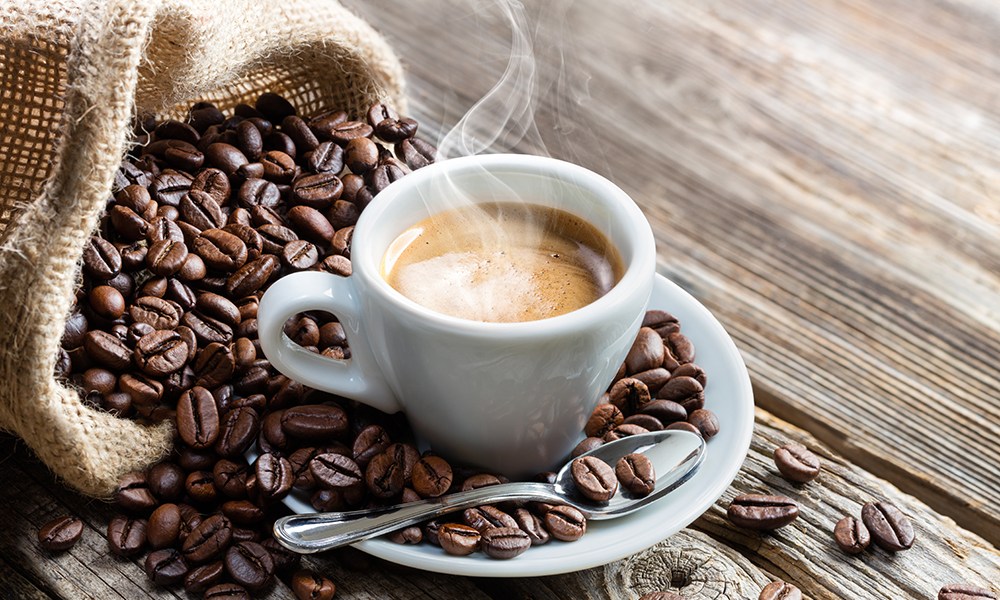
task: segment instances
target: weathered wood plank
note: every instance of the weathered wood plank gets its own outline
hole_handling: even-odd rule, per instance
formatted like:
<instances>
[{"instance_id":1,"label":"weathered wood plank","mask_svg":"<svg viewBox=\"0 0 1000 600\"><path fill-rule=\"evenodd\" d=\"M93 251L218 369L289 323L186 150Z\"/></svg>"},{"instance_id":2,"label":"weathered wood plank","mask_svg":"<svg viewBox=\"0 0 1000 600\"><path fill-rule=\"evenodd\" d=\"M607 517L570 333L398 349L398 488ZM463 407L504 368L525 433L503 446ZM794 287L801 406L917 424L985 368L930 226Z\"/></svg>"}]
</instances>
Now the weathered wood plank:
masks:
<instances>
[{"instance_id":1,"label":"weathered wood plank","mask_svg":"<svg viewBox=\"0 0 1000 600\"><path fill-rule=\"evenodd\" d=\"M832 0L804 2L692 0L662 3L550 3L529 6L537 88L532 115L537 125L522 139L502 137L494 147L553 154L593 168L622 185L642 207L657 233L662 271L701 299L734 335L750 367L761 406L809 430L835 450L1000 544L1000 291L1000 203L996 195L1000 125L994 110L1000 87L1000 6L984 2ZM495 82L506 65L511 36L495 4L421 1L387 9L364 3L350 3L388 36L407 62L413 108L422 123L451 125ZM488 119L467 123L469 131L490 140L493 124Z\"/></svg>"}]
</instances>

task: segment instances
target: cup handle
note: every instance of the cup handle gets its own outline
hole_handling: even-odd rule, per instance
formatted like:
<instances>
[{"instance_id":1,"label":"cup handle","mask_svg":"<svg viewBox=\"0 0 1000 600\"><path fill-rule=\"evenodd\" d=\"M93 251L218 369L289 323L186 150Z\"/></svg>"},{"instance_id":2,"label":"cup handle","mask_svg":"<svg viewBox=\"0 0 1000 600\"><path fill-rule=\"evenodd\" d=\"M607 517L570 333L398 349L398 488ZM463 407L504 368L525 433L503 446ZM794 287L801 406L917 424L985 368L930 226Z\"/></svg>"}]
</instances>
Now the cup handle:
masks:
<instances>
[{"instance_id":1,"label":"cup handle","mask_svg":"<svg viewBox=\"0 0 1000 600\"><path fill-rule=\"evenodd\" d=\"M291 273L272 284L260 301L258 309L258 333L262 349L268 360L285 375L310 387L348 397L387 413L394 413L401 410L376 361L361 323L360 301L353 277L345 277L318 271ZM295 343L284 334L283 329L286 320L298 313L316 310L328 312L337 315L347 334L352 357L347 360L336 360L307 350Z\"/></svg>"}]
</instances>

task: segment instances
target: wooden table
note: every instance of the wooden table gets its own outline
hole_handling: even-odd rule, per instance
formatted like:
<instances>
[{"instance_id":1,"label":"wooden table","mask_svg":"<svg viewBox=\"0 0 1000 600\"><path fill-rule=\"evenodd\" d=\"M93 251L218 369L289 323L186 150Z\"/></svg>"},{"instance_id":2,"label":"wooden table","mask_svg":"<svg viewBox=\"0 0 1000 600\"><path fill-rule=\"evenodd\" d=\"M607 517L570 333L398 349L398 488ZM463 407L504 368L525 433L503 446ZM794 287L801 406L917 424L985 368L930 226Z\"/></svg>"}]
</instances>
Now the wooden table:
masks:
<instances>
[{"instance_id":1,"label":"wooden table","mask_svg":"<svg viewBox=\"0 0 1000 600\"><path fill-rule=\"evenodd\" d=\"M1000 206L1000 7L988 0L638 0L615 2L530 2L524 31L514 37L516 73L466 128L496 149L548 154L590 167L617 182L639 203L656 231L661 271L708 305L733 335L752 373L758 409L753 447L740 475L716 506L685 531L636 556L581 573L522 580L469 579L418 572L346 552L305 561L335 578L339 598L634 598L650 590L678 589L690 598L754 598L773 577L793 582L812 598L934 598L941 584L962 581L1000 586ZM63 490L12 438L0 438L0 598L135 598L184 596L151 589L137 564L109 557L102 536L111 508ZM431 129L446 130L495 83L507 64L512 36L500 9L491 2L366 2L349 3L388 37L407 67L412 114ZM890 499L914 519L918 540L913 550L893 556L875 550L853 559L838 552L830 537L835 520L873 499ZM795 524L767 536L735 528L724 520L724 508L735 494L765 491L798 497L804 514ZM76 512L93 528L71 552L52 559L32 542L36 527L55 513ZM819 452L825 467L820 479L801 487L778 477L770 457L773 448L795 439ZM533 100L529 107L509 100L518 89ZM291 597L280 584L269 597ZM496 118L509 107L509 124Z\"/></svg>"}]
</instances>

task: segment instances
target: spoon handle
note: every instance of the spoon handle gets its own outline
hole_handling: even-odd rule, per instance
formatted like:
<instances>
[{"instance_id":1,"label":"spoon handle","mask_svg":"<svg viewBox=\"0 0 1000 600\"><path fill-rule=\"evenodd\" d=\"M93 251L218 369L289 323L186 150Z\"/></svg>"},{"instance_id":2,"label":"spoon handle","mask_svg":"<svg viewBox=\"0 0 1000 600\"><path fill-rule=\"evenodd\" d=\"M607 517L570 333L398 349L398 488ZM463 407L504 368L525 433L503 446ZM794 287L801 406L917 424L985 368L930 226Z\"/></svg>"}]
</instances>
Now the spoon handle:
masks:
<instances>
[{"instance_id":1,"label":"spoon handle","mask_svg":"<svg viewBox=\"0 0 1000 600\"><path fill-rule=\"evenodd\" d=\"M481 505L513 500L528 500L565 503L566 499L557 494L551 484L524 482L495 485L405 504L345 512L303 514L286 516L276 521L273 529L275 539L284 546L298 553L314 553L358 542L454 511Z\"/></svg>"}]
</instances>

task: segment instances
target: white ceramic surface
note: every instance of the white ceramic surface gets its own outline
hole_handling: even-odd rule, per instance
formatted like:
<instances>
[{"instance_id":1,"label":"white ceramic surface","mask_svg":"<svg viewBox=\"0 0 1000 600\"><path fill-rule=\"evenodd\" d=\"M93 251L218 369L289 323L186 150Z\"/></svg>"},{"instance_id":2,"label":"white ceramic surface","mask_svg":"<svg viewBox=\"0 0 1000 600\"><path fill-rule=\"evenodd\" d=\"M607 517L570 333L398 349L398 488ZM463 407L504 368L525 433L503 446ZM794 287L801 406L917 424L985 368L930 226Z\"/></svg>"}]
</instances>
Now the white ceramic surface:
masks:
<instances>
[{"instance_id":1,"label":"white ceramic surface","mask_svg":"<svg viewBox=\"0 0 1000 600\"><path fill-rule=\"evenodd\" d=\"M577 542L568 543L552 541L543 546L531 548L525 554L508 561L493 560L479 553L465 557L450 556L432 545L403 546L379 538L356 544L360 550L392 562L424 570L466 576L508 577L541 576L576 571L612 562L643 550L672 535L699 517L720 497L736 475L747 453L753 429L754 407L749 377L745 365L732 340L712 314L693 297L665 278L657 276L649 308L668 310L680 319L683 333L690 338L696 348L696 362L705 369L708 379L706 390L706 407L717 413L721 425L720 433L709 441L707 456L699 472L679 489L640 512L614 520L590 522L586 535ZM284 501L294 512L314 512L301 498L289 497Z\"/></svg>"},{"instance_id":2,"label":"white ceramic surface","mask_svg":"<svg viewBox=\"0 0 1000 600\"><path fill-rule=\"evenodd\" d=\"M550 468L568 454L598 398L611 381L636 336L655 278L655 246L650 226L635 203L617 186L592 171L556 159L526 155L479 155L448 160L425 167L388 186L363 212L353 234L351 256L353 274L346 278L319 272L298 273L280 279L265 293L258 310L259 335L264 352L275 368L306 385L359 400L387 412L404 409L416 434L443 456L460 457L463 462L516 477ZM427 216L461 205L461 199L475 203L519 200L569 211L603 232L620 253L625 269L623 277L607 294L583 308L548 319L517 323L487 323L457 318L432 311L403 296L383 279L379 266L388 246L399 234ZM297 347L280 332L287 318L299 312L318 309L335 313L344 325L353 356L349 361L335 361Z\"/></svg>"}]
</instances>

